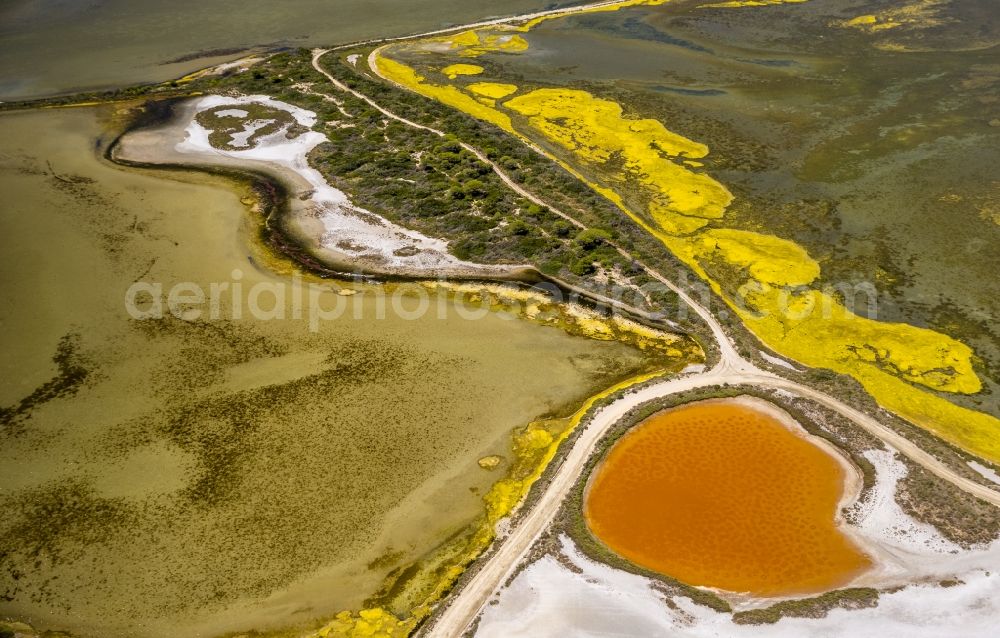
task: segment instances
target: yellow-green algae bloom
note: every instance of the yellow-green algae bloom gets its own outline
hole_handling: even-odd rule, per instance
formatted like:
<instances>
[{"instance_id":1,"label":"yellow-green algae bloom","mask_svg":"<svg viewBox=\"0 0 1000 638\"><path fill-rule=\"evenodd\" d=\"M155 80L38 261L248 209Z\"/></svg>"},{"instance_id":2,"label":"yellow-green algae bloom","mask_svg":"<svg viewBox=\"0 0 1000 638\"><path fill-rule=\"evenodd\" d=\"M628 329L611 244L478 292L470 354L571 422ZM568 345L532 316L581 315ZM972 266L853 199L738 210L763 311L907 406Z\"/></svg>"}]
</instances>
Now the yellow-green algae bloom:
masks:
<instances>
[{"instance_id":1,"label":"yellow-green algae bloom","mask_svg":"<svg viewBox=\"0 0 1000 638\"><path fill-rule=\"evenodd\" d=\"M542 151L615 204L711 285L768 347L807 366L831 369L854 377L884 407L977 455L1000 462L1000 419L962 407L922 389L969 394L981 391L981 383L973 368L973 351L965 344L944 334L906 324L881 322L854 315L834 295L803 287L817 280L821 266L794 242L768 235L718 227L733 197L725 186L690 164L709 155L706 146L670 131L659 121L626 116L619 104L575 89L543 88L525 92L496 106L482 103L454 88L429 84L410 67L385 57L383 48L377 58L378 70L403 86L501 127ZM738 299L713 276L722 267L743 274L743 299ZM455 49L480 45L484 40L465 33ZM607 6L606 10L660 2L625 2ZM544 20L537 18L519 29L524 32ZM713 6L755 6L751 3L725 3Z\"/></svg>"},{"instance_id":2,"label":"yellow-green algae bloom","mask_svg":"<svg viewBox=\"0 0 1000 638\"><path fill-rule=\"evenodd\" d=\"M496 100L506 97L516 92L519 88L515 85L511 84L484 82L478 82L467 85L466 89L474 94Z\"/></svg>"},{"instance_id":3,"label":"yellow-green algae bloom","mask_svg":"<svg viewBox=\"0 0 1000 638\"><path fill-rule=\"evenodd\" d=\"M337 615L333 621L313 635L319 638L402 638L408 635L415 627L417 623L401 621L389 612L381 608L374 608L360 610L356 615L346 611Z\"/></svg>"},{"instance_id":4,"label":"yellow-green algae bloom","mask_svg":"<svg viewBox=\"0 0 1000 638\"><path fill-rule=\"evenodd\" d=\"M729 0L723 2L700 5L699 8L731 8L754 7L758 7L787 4L801 4L809 0Z\"/></svg>"},{"instance_id":5,"label":"yellow-green algae bloom","mask_svg":"<svg viewBox=\"0 0 1000 638\"><path fill-rule=\"evenodd\" d=\"M591 164L602 164L617 156L625 160L624 172L634 177L650 193L649 214L657 224L673 234L690 233L721 217L733 197L723 185L706 175L693 172L673 159L701 158L707 155L708 147L670 131L656 120L624 118L620 105L613 101L597 98L585 91L566 89L539 89L504 102L503 106L524 116L534 130Z\"/></svg>"},{"instance_id":6,"label":"yellow-green algae bloom","mask_svg":"<svg viewBox=\"0 0 1000 638\"><path fill-rule=\"evenodd\" d=\"M499 28L491 31L483 30L469 30L453 35L448 35L433 39L432 41L442 42L448 45L452 52L463 57L477 57L486 53L501 52L519 52L528 49L528 43L524 38L508 29Z\"/></svg>"},{"instance_id":7,"label":"yellow-green algae bloom","mask_svg":"<svg viewBox=\"0 0 1000 638\"><path fill-rule=\"evenodd\" d=\"M626 388L655 378L663 374L663 370L634 377L605 390L587 400L572 416L562 419L551 419L533 422L513 435L513 454L512 465L508 476L496 482L483 498L486 508L485 514L459 556L451 557L450 565L442 570L430 595L425 601L410 611L408 617L400 618L380 606L354 612L344 611L336 615L332 621L313 634L313 638L405 638L433 611L434 605L450 591L467 566L489 547L494 538L497 523L512 513L555 456L560 445L569 437L596 402Z\"/></svg>"},{"instance_id":8,"label":"yellow-green algae bloom","mask_svg":"<svg viewBox=\"0 0 1000 638\"><path fill-rule=\"evenodd\" d=\"M480 74L485 70L481 66L470 64L457 63L447 66L440 71L450 79L455 79L459 76L472 75L476 75Z\"/></svg>"},{"instance_id":9,"label":"yellow-green algae bloom","mask_svg":"<svg viewBox=\"0 0 1000 638\"><path fill-rule=\"evenodd\" d=\"M425 81L425 77L418 74L410 67L382 55L377 54L375 60L377 71L384 77L400 85L465 112L482 120L492 123L509 132L514 132L509 117L502 113L478 101L473 97L453 86L443 86Z\"/></svg>"},{"instance_id":10,"label":"yellow-green algae bloom","mask_svg":"<svg viewBox=\"0 0 1000 638\"><path fill-rule=\"evenodd\" d=\"M528 31L543 22L548 20L565 17L570 14L598 13L605 12L613 12L625 8L636 6L653 6L665 4L671 0L621 0L620 2L612 3L600 6L587 8L582 10L570 8L563 12L556 13L531 19L522 25L519 29L523 31Z\"/></svg>"},{"instance_id":11,"label":"yellow-green algae bloom","mask_svg":"<svg viewBox=\"0 0 1000 638\"><path fill-rule=\"evenodd\" d=\"M839 25L843 27L853 28L870 33L875 33L882 31L899 27L901 23L888 19L879 20L877 16L870 14L860 15L854 18L840 22Z\"/></svg>"},{"instance_id":12,"label":"yellow-green algae bloom","mask_svg":"<svg viewBox=\"0 0 1000 638\"><path fill-rule=\"evenodd\" d=\"M485 512L468 537L459 539L431 561L432 568L420 568L432 581L428 595L402 619L383 606L375 606L355 612L343 611L325 626L313 634L312 638L401 638L408 635L433 611L434 605L450 591L467 566L489 547L493 540L497 523L512 513L555 456L559 447L572 433L595 403L621 390L663 375L666 371L662 369L628 379L591 397L569 417L535 421L513 433L510 470L483 497ZM559 328L571 334L602 340L618 340L676 363L702 361L703 353L693 341L675 334L654 329L620 317L604 317L596 312L576 305L556 303L542 293L500 284L476 284L432 281L422 283L425 288L444 291L472 303L487 302L492 311L512 313L523 319Z\"/></svg>"},{"instance_id":13,"label":"yellow-green algae bloom","mask_svg":"<svg viewBox=\"0 0 1000 638\"><path fill-rule=\"evenodd\" d=\"M744 269L758 282L779 286L798 286L812 283L820 274L820 266L802 247L791 241L772 236L747 231L727 229L713 229L700 234L701 250L700 254L703 259L717 251L719 258Z\"/></svg>"},{"instance_id":14,"label":"yellow-green algae bloom","mask_svg":"<svg viewBox=\"0 0 1000 638\"><path fill-rule=\"evenodd\" d=\"M944 23L945 19L937 17L944 0L917 0L906 5L885 9L872 14L863 14L850 19L839 22L839 26L856 29L870 33L875 33L901 27L918 29L936 26Z\"/></svg>"}]
</instances>

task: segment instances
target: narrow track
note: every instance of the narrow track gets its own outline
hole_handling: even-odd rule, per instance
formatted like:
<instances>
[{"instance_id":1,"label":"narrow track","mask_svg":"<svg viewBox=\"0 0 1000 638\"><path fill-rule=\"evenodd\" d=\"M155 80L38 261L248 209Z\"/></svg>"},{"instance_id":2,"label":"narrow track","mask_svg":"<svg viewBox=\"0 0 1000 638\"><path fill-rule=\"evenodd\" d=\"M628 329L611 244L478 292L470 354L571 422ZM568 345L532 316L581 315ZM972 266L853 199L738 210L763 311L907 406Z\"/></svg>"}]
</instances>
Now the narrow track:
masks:
<instances>
[{"instance_id":1,"label":"narrow track","mask_svg":"<svg viewBox=\"0 0 1000 638\"><path fill-rule=\"evenodd\" d=\"M709 326L720 351L720 360L713 368L705 372L652 384L599 410L580 434L554 474L546 490L503 539L497 539L497 550L481 564L473 577L448 600L420 633L426 636L457 637L462 635L478 615L493 593L520 562L528 550L551 523L560 505L578 479L595 446L604 434L632 408L651 400L690 390L726 384L751 386L784 390L826 406L892 447L939 478L978 498L1000 507L1000 493L960 475L912 442L872 417L824 393L761 369L742 357L716 317L673 282L637 261L650 275L671 289ZM412 121L391 112L367 96L343 84L322 68L320 60L330 49L314 51L312 65L338 88L366 102L387 117L407 125L444 137L445 132ZM586 228L580 221L548 204L544 200L515 182L480 150L464 142L459 142L463 148L491 167L501 180L522 197L540 206L545 206L578 227ZM380 78L374 59L374 51L369 58L369 65ZM617 247L622 256L634 259L627 251ZM532 16L503 19L507 22L531 18Z\"/></svg>"}]
</instances>

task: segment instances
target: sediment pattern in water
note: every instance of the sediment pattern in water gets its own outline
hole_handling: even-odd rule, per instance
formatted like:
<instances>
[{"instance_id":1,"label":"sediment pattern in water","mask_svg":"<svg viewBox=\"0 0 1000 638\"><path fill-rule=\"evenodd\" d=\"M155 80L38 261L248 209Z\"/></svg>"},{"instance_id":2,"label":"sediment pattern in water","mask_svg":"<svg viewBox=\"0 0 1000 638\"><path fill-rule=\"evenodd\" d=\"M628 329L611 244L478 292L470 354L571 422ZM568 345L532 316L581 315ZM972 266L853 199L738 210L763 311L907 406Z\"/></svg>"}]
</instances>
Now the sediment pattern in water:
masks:
<instances>
[{"instance_id":1,"label":"sediment pattern in water","mask_svg":"<svg viewBox=\"0 0 1000 638\"><path fill-rule=\"evenodd\" d=\"M343 304L344 315L309 328L306 311L298 321L286 301L309 298L308 284L256 241L257 219L217 180L190 175L191 183L117 168L99 160L92 147L113 107L11 113L0 118L0 184L7 195L0 266L8 302L0 310L0 443L0 617L28 620L41 631L56 629L77 636L207 636L311 626L345 609L361 609L392 572L406 573L408 589L434 588L454 565L441 558L441 572L413 575L454 538L467 538L486 514L500 516L519 498L532 466L494 492L492 486L507 477L516 452L510 431L540 417L562 417L594 392L660 362L681 340L658 347L653 332L618 322L604 326L588 312L567 315L522 292L524 313L515 312L518 291L497 286L449 291L394 283L407 319L387 305L378 317L379 296L391 288L323 280L318 301L325 310ZM221 299L219 319L134 318L125 310L124 295L135 280L162 283L165 295L179 281L207 290L214 281L266 290L261 307L278 309L270 318L250 312L248 296ZM456 313L474 293L487 311L468 321ZM412 315L417 288L434 300L434 312ZM492 473L481 469L476 460L494 454L504 459ZM390 613L370 611L387 624L396 622ZM616 341L628 331L635 348ZM546 440L532 429L530 441Z\"/></svg>"}]
</instances>

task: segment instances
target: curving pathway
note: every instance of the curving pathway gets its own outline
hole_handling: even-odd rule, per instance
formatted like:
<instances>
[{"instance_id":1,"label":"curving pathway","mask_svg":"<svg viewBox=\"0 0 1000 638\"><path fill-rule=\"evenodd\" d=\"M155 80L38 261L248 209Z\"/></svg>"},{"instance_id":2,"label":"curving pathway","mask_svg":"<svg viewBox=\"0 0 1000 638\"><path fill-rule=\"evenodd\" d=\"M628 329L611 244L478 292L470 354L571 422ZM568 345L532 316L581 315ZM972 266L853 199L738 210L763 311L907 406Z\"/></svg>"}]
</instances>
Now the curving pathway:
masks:
<instances>
[{"instance_id":1,"label":"curving pathway","mask_svg":"<svg viewBox=\"0 0 1000 638\"><path fill-rule=\"evenodd\" d=\"M560 505L580 476L597 442L631 409L650 400L689 390L725 384L746 385L783 390L814 401L835 411L906 456L933 474L978 498L1000 507L1000 493L960 475L912 442L872 417L820 391L761 369L741 356L715 316L674 283L636 260L647 273L671 289L709 325L720 352L720 360L713 368L705 372L655 383L623 397L598 411L583 430L553 475L545 491L529 511L521 516L505 537L495 540L496 551L482 562L474 576L447 601L420 633L427 636L457 637L464 634L497 588L520 562L528 550L551 523ZM365 95L345 85L323 69L320 63L321 57L332 49L313 51L313 66L337 88L363 100L387 117L409 126L444 137L444 132L412 121L392 113ZM461 146L491 167L501 180L525 199L551 210L580 228L586 227L573 217L553 207L515 182L494 162L478 149L460 141ZM540 13L478 24L491 24L532 18ZM374 63L375 51L369 57L369 67L381 78ZM608 2L582 6L577 10L614 3ZM620 247L615 247L628 259L635 259ZM550 13L566 13L566 10L558 10Z\"/></svg>"},{"instance_id":2,"label":"curving pathway","mask_svg":"<svg viewBox=\"0 0 1000 638\"><path fill-rule=\"evenodd\" d=\"M706 373L674 379L648 386L626 396L598 411L581 433L553 476L545 491L527 513L520 518L505 538L497 538L497 550L482 563L473 577L445 603L445 607L429 623L423 634L427 636L456 637L463 635L496 590L522 560L530 548L552 523L561 504L578 480L596 444L631 409L650 400L685 391L724 384L745 385L785 390L817 402L841 414L937 476L982 499L1000 507L1000 494L986 487L959 475L911 442L867 415L821 392L758 369L754 369L751 363L744 361L734 369L721 363Z\"/></svg>"}]
</instances>

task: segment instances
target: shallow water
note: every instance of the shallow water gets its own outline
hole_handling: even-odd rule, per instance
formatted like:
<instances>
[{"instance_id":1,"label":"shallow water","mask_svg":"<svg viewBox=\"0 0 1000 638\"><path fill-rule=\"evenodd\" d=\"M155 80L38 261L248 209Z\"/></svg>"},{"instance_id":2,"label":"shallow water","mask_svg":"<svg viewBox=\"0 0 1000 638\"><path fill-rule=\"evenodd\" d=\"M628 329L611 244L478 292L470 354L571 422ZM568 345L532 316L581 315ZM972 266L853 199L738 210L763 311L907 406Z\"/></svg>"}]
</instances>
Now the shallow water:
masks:
<instances>
[{"instance_id":1,"label":"shallow water","mask_svg":"<svg viewBox=\"0 0 1000 638\"><path fill-rule=\"evenodd\" d=\"M562 0L512 0L501 5L483 0L381 0L375 3L364 0L299 0L278 3L225 0L164 2L117 0L95 3L69 2L65 0L17 0L0 5L0 99L9 100L93 88L103 88L172 79L209 64L238 56L225 49L243 49L260 45L301 47L318 46L421 32L497 16L536 11L573 3ZM202 58L174 64L170 61L200 53Z\"/></svg>"},{"instance_id":2,"label":"shallow water","mask_svg":"<svg viewBox=\"0 0 1000 638\"><path fill-rule=\"evenodd\" d=\"M996 103L999 74L992 60L1000 25L981 0L935 5L938 18L908 23L887 36L862 33L836 22L836 16L857 9L845 0L741 10L709 10L673 3L545 21L523 35L518 53L490 51L476 60L485 69L476 81L517 82L520 92L498 106L483 105L452 85L442 89L435 68L468 55L469 36L455 37L445 50L429 40L392 45L379 60L395 81L531 139L591 182L720 293L765 344L801 364L852 375L886 408L985 459L1000 458L996 434L998 337L988 318L995 315L997 223L997 139L1000 123L981 107ZM688 141L673 149L699 161L671 162L651 135ZM825 307L818 312L795 313L772 302L786 294L799 309Z\"/></svg>"},{"instance_id":3,"label":"shallow water","mask_svg":"<svg viewBox=\"0 0 1000 638\"><path fill-rule=\"evenodd\" d=\"M420 319L378 318L374 286L353 285L361 292L351 297L322 292L324 308L342 299L346 315L311 332L306 321L233 319L228 321L132 320L124 309L124 292L133 281L232 283L235 269L245 290L258 283L306 286L292 281L288 266L254 243L256 224L233 189L203 177L184 182L120 169L100 160L95 145L111 110L78 109L0 116L0 185L6 197L0 223L3 304L0 308L0 406L5 406L0 452L0 592L0 614L28 618L40 628L69 629L83 636L189 636L303 624L358 605L378 588L387 572L428 552L484 511L480 496L502 474L478 468L479 457L510 454L510 431L537 417L569 408L649 361L624 345L569 336L561 331L492 313L478 320L461 319L454 311L438 320L437 307L454 308L452 301L431 295L433 312Z\"/></svg>"},{"instance_id":4,"label":"shallow water","mask_svg":"<svg viewBox=\"0 0 1000 638\"><path fill-rule=\"evenodd\" d=\"M941 3L938 26L891 29L875 35L835 26L838 20L862 11L849 0L831 0L757 9L707 10L676 3L547 21L523 35L531 45L523 54L486 57L500 71L492 76L514 78L527 85L583 87L623 105L629 114L660 120L669 129L710 147L705 170L736 195L720 225L771 234L797 242L822 264L821 284L849 288L859 283L858 308L888 322L903 322L940 331L971 345L981 359L980 375L991 390L972 397L948 397L966 407L997 415L1000 377L1000 337L989 319L1000 314L997 270L1000 239L1000 122L995 113L1000 94L1000 67L996 63L1000 21L991 0Z\"/></svg>"},{"instance_id":5,"label":"shallow water","mask_svg":"<svg viewBox=\"0 0 1000 638\"><path fill-rule=\"evenodd\" d=\"M586 497L585 514L589 528L608 547L637 564L690 584L767 596L814 593L843 585L871 563L839 530L834 521L845 478L841 463L814 443L791 431L773 416L734 400L703 402L660 413L642 423L615 444L595 472Z\"/></svg>"}]
</instances>

